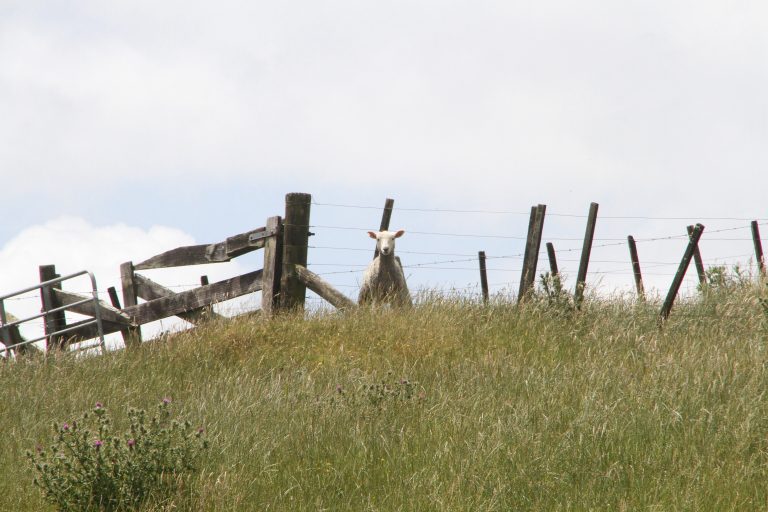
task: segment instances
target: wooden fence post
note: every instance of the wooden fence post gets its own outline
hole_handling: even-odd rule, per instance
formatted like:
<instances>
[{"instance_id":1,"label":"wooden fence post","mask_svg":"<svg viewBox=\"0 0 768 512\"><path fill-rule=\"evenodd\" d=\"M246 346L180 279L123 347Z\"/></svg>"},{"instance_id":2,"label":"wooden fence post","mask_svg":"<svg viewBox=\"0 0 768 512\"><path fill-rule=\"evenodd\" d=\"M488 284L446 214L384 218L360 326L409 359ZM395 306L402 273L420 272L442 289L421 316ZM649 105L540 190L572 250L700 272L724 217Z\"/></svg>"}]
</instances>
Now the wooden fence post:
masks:
<instances>
[{"instance_id":1,"label":"wooden fence post","mask_svg":"<svg viewBox=\"0 0 768 512\"><path fill-rule=\"evenodd\" d=\"M694 250L694 261L697 272L699 282L702 288L706 286L707 282L705 270L703 262L698 244L697 244ZM686 227L689 238L691 237L694 229L694 225L690 225Z\"/></svg>"},{"instance_id":2,"label":"wooden fence post","mask_svg":"<svg viewBox=\"0 0 768 512\"><path fill-rule=\"evenodd\" d=\"M702 234L704 229L703 224L696 224L692 233L689 239L689 243L684 253L683 257L676 273L669 291L660 311L660 321L665 321L669 316L674 302L686 272Z\"/></svg>"},{"instance_id":3,"label":"wooden fence post","mask_svg":"<svg viewBox=\"0 0 768 512\"><path fill-rule=\"evenodd\" d=\"M766 273L764 256L763 251L759 229L758 222L755 220L751 222L751 229L755 251L756 258L759 272L762 277L766 277Z\"/></svg>"},{"instance_id":4,"label":"wooden fence post","mask_svg":"<svg viewBox=\"0 0 768 512\"><path fill-rule=\"evenodd\" d=\"M117 309L122 309L120 301L115 287L109 287L107 290L112 306ZM120 331L120 333L125 345L127 346L132 332L128 329L124 329Z\"/></svg>"},{"instance_id":5,"label":"wooden fence post","mask_svg":"<svg viewBox=\"0 0 768 512\"><path fill-rule=\"evenodd\" d=\"M306 267L307 263L311 194L303 193L288 193L285 202L286 207L284 220L283 239L283 269L281 278L280 293L281 308L286 310L297 309L303 309L305 301L306 287L297 277L294 266L298 264Z\"/></svg>"},{"instance_id":6,"label":"wooden fence post","mask_svg":"<svg viewBox=\"0 0 768 512\"><path fill-rule=\"evenodd\" d=\"M113 307L117 309L122 309L118 295L115 287L109 287L107 290L110 301Z\"/></svg>"},{"instance_id":7,"label":"wooden fence post","mask_svg":"<svg viewBox=\"0 0 768 512\"><path fill-rule=\"evenodd\" d=\"M518 295L518 303L524 300L534 287L536 275L536 271L543 231L544 220L546 209L546 205L540 204L531 208L531 218L529 223L529 227L520 285Z\"/></svg>"},{"instance_id":8,"label":"wooden fence post","mask_svg":"<svg viewBox=\"0 0 768 512\"><path fill-rule=\"evenodd\" d=\"M479 251L478 253L480 273L480 277L482 294L484 304L487 304L489 300L489 291L487 278L486 263L486 256L485 251Z\"/></svg>"},{"instance_id":9,"label":"wooden fence post","mask_svg":"<svg viewBox=\"0 0 768 512\"><path fill-rule=\"evenodd\" d=\"M559 273L557 261L553 243L549 242L546 245L547 251L550 267L550 273L553 277L558 275Z\"/></svg>"},{"instance_id":10,"label":"wooden fence post","mask_svg":"<svg viewBox=\"0 0 768 512\"><path fill-rule=\"evenodd\" d=\"M264 257L262 283L262 313L269 317L273 315L279 308L282 267L283 243L282 220L281 216L275 216L267 219L266 224L267 233L271 231L275 233L266 240L264 248Z\"/></svg>"},{"instance_id":11,"label":"wooden fence post","mask_svg":"<svg viewBox=\"0 0 768 512\"><path fill-rule=\"evenodd\" d=\"M211 319L215 316L213 310L213 304L206 306L202 309L198 315L196 315L199 320ZM201 286L206 286L210 284L208 275L201 275L199 281Z\"/></svg>"},{"instance_id":12,"label":"wooden fence post","mask_svg":"<svg viewBox=\"0 0 768 512\"><path fill-rule=\"evenodd\" d=\"M589 261L592 247L599 205L593 201L590 206L581 256L574 296L574 302L577 308L580 306L583 300Z\"/></svg>"},{"instance_id":13,"label":"wooden fence post","mask_svg":"<svg viewBox=\"0 0 768 512\"><path fill-rule=\"evenodd\" d=\"M523 256L521 273L521 277L519 285L518 298L518 303L522 300L524 285L528 271L527 264L528 266L528 257L532 240L534 226L536 219L537 207L532 205L530 213L528 228L526 239L526 243Z\"/></svg>"},{"instance_id":14,"label":"wooden fence post","mask_svg":"<svg viewBox=\"0 0 768 512\"><path fill-rule=\"evenodd\" d=\"M134 264L130 261L121 264L120 269L122 291L124 308L136 306L138 302L137 286L134 274ZM125 330L128 335L127 339L124 339L126 348L134 347L140 345L142 341L141 329L138 327L129 328Z\"/></svg>"},{"instance_id":15,"label":"wooden fence post","mask_svg":"<svg viewBox=\"0 0 768 512\"><path fill-rule=\"evenodd\" d=\"M635 239L631 235L627 237L629 249L633 272L638 298L639 300L644 301L645 299L644 288L641 271Z\"/></svg>"},{"instance_id":16,"label":"wooden fence post","mask_svg":"<svg viewBox=\"0 0 768 512\"><path fill-rule=\"evenodd\" d=\"M66 326L65 311L60 311L55 313L45 315L44 320L44 330L46 335L64 329ZM58 284L50 286L41 287L41 299L43 312L62 306L56 298L52 289L61 289L61 285ZM55 265L41 265L39 269L40 282L43 282L61 277L56 272ZM65 348L65 339L61 336L49 336L46 340L46 350Z\"/></svg>"},{"instance_id":17,"label":"wooden fence post","mask_svg":"<svg viewBox=\"0 0 768 512\"><path fill-rule=\"evenodd\" d=\"M388 198L385 200L385 204L380 225L379 231L384 231L389 230L391 217L393 209L394 203L394 199ZM378 243L374 253L374 259L379 255L378 248Z\"/></svg>"}]
</instances>

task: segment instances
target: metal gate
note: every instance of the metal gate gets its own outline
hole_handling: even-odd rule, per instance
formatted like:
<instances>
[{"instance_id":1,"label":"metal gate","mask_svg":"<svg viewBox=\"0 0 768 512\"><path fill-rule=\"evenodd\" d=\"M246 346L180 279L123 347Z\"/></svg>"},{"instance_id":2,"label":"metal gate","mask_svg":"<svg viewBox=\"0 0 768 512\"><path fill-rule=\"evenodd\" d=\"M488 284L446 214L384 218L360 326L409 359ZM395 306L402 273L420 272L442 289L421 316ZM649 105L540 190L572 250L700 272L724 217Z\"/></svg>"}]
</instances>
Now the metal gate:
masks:
<instances>
[{"instance_id":1,"label":"metal gate","mask_svg":"<svg viewBox=\"0 0 768 512\"><path fill-rule=\"evenodd\" d=\"M0 339L5 347L0 347L0 354L7 354L11 351L47 338L51 340L55 337L88 325L96 325L97 327L100 348L103 353L105 346L100 306L96 281L92 271L82 271L76 273L42 282L36 285L0 297ZM88 298L59 307L47 310L39 314L9 322L5 308L5 300L36 290L40 290L86 274L90 277L92 288L92 298ZM14 343L12 338L11 329L27 322L48 316L92 301L95 313L93 320L80 322L76 325L52 332L48 332L43 336L20 342Z\"/></svg>"}]
</instances>

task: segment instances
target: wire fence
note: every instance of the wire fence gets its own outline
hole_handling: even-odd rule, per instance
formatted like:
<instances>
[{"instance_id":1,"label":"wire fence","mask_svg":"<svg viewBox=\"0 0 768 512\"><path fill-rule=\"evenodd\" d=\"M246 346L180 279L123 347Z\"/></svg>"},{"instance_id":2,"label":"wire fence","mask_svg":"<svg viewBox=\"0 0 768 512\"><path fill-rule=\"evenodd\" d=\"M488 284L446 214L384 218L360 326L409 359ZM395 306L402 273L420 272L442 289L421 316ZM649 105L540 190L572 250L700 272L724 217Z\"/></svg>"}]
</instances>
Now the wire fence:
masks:
<instances>
[{"instance_id":1,"label":"wire fence","mask_svg":"<svg viewBox=\"0 0 768 512\"><path fill-rule=\"evenodd\" d=\"M485 251L491 293L510 293L519 286L530 212L502 209L474 209L397 207L392 212L400 226L412 226L404 240L398 242L397 254L402 258L411 291L464 292L473 296L481 294L477 251ZM680 264L680 257L689 237L684 227L699 221L707 223L700 245L704 267L740 265L754 276L756 272L750 221L755 221L759 227L768 226L767 217L602 215L598 217L598 228L591 247L587 284L590 289L633 293L634 289L633 269L627 249L627 235L632 234L640 249L640 264L648 293L665 291ZM370 238L359 235L379 225L383 206L312 201L314 223L308 226L315 236L311 240L308 266L350 297L354 297L366 268L373 257L374 246ZM556 211L546 213L546 219L556 219L545 226L543 241L554 243L560 273L566 279L574 275L583 247L583 224L588 215ZM39 292L6 299L11 308L30 309L40 302ZM698 276L693 268L689 268L680 293L692 295L698 292ZM537 262L537 275L550 271L546 250L542 247ZM163 284L168 290L183 291L201 286L195 282ZM318 305L322 300L310 293L306 300ZM638 222L647 222L655 231L645 232ZM102 289L98 295L109 304L109 293ZM89 290L70 290L85 295Z\"/></svg>"},{"instance_id":2,"label":"wire fence","mask_svg":"<svg viewBox=\"0 0 768 512\"><path fill-rule=\"evenodd\" d=\"M601 219L622 220L631 220L700 221L704 220L708 221L717 220L737 221L768 220L768 218L693 216L681 217L683 216L623 216L601 215ZM518 211L487 209L465 209L431 208L397 207L397 211L408 212L438 213L477 214L512 215L528 216L530 213L526 211ZM366 209L381 210L382 206L341 204L335 203L326 203L313 201L311 205L318 206L357 209ZM583 214L551 212L546 214L555 217L579 218L584 219L589 216Z\"/></svg>"},{"instance_id":3,"label":"wire fence","mask_svg":"<svg viewBox=\"0 0 768 512\"><path fill-rule=\"evenodd\" d=\"M479 285L478 252L464 250L471 246L486 253L487 273L504 279L490 279L489 289L510 288L518 285L526 239L526 222L531 212L519 210L400 207L395 205L391 214L398 217L397 226L414 226L406 231L407 241L399 242L397 253L402 259L404 271L417 288L471 289ZM768 217L701 216L598 215L598 231L593 239L587 277L588 287L617 291L633 291L635 285L633 268L627 249L627 236L638 230L637 221L652 221L657 232L637 232L633 238L640 249L640 264L647 291L664 290L675 275L689 237L684 226L700 221L709 223L699 245L704 254L702 261L705 267L738 265L754 273L754 252L747 252L752 244L750 221L756 221L760 227L768 225ZM343 235L344 231L363 233L378 225L383 206L312 201L314 221L309 228L325 243L311 244L309 265L339 288L353 291L357 287L373 254L373 245L368 238ZM553 230L544 229L544 241L554 243L560 273L565 277L574 275L583 247L583 227L556 225ZM697 293L698 278L692 262L680 293ZM546 213L546 218L584 222L588 215L554 211ZM466 214L473 220L459 225L471 224L473 229L434 229L436 224L451 224ZM537 261L537 275L549 271L549 262L543 246ZM513 220L499 231L499 222L478 221L485 215L497 217L509 216ZM339 257L343 252L352 255L367 252L371 257ZM493 265L494 261L511 261L518 265ZM351 241L355 243L329 244L329 239ZM346 221L364 219L367 226ZM600 222L611 220L601 232ZM660 231L658 224L674 226ZM740 251L733 251L738 246L745 247ZM341 219L345 222L328 222ZM646 261L643 253L650 255ZM626 232L619 234L623 226Z\"/></svg>"}]
</instances>

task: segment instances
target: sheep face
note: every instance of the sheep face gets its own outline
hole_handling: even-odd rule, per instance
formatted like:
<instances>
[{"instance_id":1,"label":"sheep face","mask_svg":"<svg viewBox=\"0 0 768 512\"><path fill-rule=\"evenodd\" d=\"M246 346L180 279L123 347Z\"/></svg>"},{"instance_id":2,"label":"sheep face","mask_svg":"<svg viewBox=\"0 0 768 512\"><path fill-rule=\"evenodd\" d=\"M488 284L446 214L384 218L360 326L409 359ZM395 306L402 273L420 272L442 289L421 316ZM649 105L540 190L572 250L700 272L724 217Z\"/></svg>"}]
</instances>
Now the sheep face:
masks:
<instances>
[{"instance_id":1,"label":"sheep face","mask_svg":"<svg viewBox=\"0 0 768 512\"><path fill-rule=\"evenodd\" d=\"M381 231L377 232L369 231L368 235L372 238L377 240L377 248L381 256L388 257L394 254L395 248L395 239L400 237L404 234L404 230L399 230L395 232L389 231Z\"/></svg>"}]
</instances>

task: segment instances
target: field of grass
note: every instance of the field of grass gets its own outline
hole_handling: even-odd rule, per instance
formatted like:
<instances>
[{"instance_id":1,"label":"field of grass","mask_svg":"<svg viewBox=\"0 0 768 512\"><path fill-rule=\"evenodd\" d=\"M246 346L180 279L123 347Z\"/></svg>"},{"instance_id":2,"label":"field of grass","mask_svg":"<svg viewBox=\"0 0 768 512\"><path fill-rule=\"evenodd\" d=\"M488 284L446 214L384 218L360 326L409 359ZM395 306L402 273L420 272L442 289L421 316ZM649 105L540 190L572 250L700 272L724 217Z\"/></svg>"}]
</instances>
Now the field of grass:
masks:
<instances>
[{"instance_id":1,"label":"field of grass","mask_svg":"<svg viewBox=\"0 0 768 512\"><path fill-rule=\"evenodd\" d=\"M65 356L0 365L0 511L49 511L35 487L23 452L50 441L50 423L67 421L101 401L120 423L128 406L151 408L163 397L172 397L175 412L205 427L210 444L197 484L196 510L348 510L352 511L493 510L767 510L768 504L768 316L759 298L765 291L749 287L677 307L662 331L657 327L657 308L615 300L589 300L578 313L540 303L518 308L502 301L485 307L460 299L433 299L407 312L362 310L343 315L327 314L305 320L290 314L265 323L255 317L210 325L135 349L81 360Z\"/></svg>"}]
</instances>

